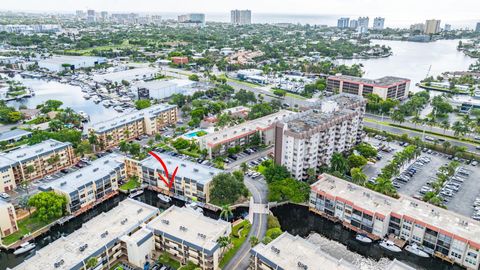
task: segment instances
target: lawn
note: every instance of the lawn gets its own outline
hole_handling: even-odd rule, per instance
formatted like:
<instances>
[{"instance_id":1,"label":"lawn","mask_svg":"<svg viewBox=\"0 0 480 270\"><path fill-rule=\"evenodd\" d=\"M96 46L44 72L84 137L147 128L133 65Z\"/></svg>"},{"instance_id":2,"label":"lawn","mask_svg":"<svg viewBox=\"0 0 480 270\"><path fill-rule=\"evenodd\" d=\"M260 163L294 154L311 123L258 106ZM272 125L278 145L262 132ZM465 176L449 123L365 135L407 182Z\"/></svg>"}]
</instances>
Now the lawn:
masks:
<instances>
[{"instance_id":1,"label":"lawn","mask_svg":"<svg viewBox=\"0 0 480 270\"><path fill-rule=\"evenodd\" d=\"M186 149L181 149L183 150L179 150L180 153L186 155L196 158L198 158L202 155L196 151L197 150L193 151L190 151Z\"/></svg>"},{"instance_id":2,"label":"lawn","mask_svg":"<svg viewBox=\"0 0 480 270\"><path fill-rule=\"evenodd\" d=\"M86 56L91 55L92 55L93 50L100 51L105 51L118 49L119 50L123 49L134 48L135 46L129 44L127 39L126 41L119 45L110 45L100 46L84 49L75 49L65 50L65 53L69 54L82 55Z\"/></svg>"},{"instance_id":3,"label":"lawn","mask_svg":"<svg viewBox=\"0 0 480 270\"><path fill-rule=\"evenodd\" d=\"M173 268L173 269L177 269L181 266L179 262L171 258L168 253L164 252L158 259L158 262L162 264L167 265Z\"/></svg>"},{"instance_id":4,"label":"lawn","mask_svg":"<svg viewBox=\"0 0 480 270\"><path fill-rule=\"evenodd\" d=\"M246 241L251 228L250 223L246 220L238 224L233 227L231 236L230 234L230 236L233 247L228 250L224 255L220 262L220 268L222 268L229 263L229 262L237 252L245 241ZM243 227L240 232L240 237L236 237L232 234L234 232L238 231L240 227Z\"/></svg>"},{"instance_id":5,"label":"lawn","mask_svg":"<svg viewBox=\"0 0 480 270\"><path fill-rule=\"evenodd\" d=\"M46 221L48 222L41 221L34 216L32 216L21 220L17 222L19 230L16 232L2 239L2 243L7 246L16 242L22 238L25 234L32 233L37 230L47 225L53 221Z\"/></svg>"},{"instance_id":6,"label":"lawn","mask_svg":"<svg viewBox=\"0 0 480 270\"><path fill-rule=\"evenodd\" d=\"M121 190L128 191L136 188L140 186L140 184L137 179L130 179L130 180L121 186L120 187Z\"/></svg>"}]
</instances>

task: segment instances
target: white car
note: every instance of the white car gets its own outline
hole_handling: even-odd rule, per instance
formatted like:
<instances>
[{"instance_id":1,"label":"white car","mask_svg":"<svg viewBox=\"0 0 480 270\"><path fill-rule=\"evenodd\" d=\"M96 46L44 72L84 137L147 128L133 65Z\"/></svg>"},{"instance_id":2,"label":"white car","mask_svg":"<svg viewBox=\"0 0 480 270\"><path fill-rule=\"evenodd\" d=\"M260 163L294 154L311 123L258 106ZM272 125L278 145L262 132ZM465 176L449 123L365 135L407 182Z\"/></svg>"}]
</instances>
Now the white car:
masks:
<instances>
[{"instance_id":1,"label":"white car","mask_svg":"<svg viewBox=\"0 0 480 270\"><path fill-rule=\"evenodd\" d=\"M0 197L4 199L9 199L10 197L11 196L6 193L0 193Z\"/></svg>"}]
</instances>

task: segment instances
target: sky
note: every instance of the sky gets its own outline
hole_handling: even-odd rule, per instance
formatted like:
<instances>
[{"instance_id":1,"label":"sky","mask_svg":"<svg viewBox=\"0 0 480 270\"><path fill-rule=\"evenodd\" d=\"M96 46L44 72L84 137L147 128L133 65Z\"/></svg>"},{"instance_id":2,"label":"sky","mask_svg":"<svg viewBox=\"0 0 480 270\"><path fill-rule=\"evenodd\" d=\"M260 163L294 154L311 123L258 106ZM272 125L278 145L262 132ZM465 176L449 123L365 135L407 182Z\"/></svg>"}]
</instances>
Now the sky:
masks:
<instances>
[{"instance_id":1,"label":"sky","mask_svg":"<svg viewBox=\"0 0 480 270\"><path fill-rule=\"evenodd\" d=\"M372 18L378 16L385 17L388 25L388 21L403 24L421 22L429 18L435 18L442 19L442 22L451 22L480 21L480 0L234 0L110 0L0 0L0 10L25 11L48 11L73 12L78 9L92 9L100 11L119 12L181 13L194 12L200 12L209 14L218 13L228 14L231 9L252 9L253 18L255 22L255 13L296 14L344 16L368 16Z\"/></svg>"}]
</instances>

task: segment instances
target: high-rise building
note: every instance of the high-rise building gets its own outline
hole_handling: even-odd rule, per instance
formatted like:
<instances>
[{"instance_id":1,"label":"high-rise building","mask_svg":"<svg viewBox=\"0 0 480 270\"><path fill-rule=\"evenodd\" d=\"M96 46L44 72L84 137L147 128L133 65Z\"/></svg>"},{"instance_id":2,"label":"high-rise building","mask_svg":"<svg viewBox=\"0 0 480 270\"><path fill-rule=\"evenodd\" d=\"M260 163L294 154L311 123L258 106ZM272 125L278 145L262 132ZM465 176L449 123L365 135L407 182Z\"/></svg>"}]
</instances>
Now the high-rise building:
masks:
<instances>
[{"instance_id":1,"label":"high-rise building","mask_svg":"<svg viewBox=\"0 0 480 270\"><path fill-rule=\"evenodd\" d=\"M430 20L426 20L425 25L425 34L435 34L440 32L440 25L441 21L440 20L432 19Z\"/></svg>"},{"instance_id":2,"label":"high-rise building","mask_svg":"<svg viewBox=\"0 0 480 270\"><path fill-rule=\"evenodd\" d=\"M76 17L79 18L85 18L85 12L82 10L76 10Z\"/></svg>"},{"instance_id":3,"label":"high-rise building","mask_svg":"<svg viewBox=\"0 0 480 270\"><path fill-rule=\"evenodd\" d=\"M452 30L452 26L449 24L445 24L444 31L451 31Z\"/></svg>"},{"instance_id":4,"label":"high-rise building","mask_svg":"<svg viewBox=\"0 0 480 270\"><path fill-rule=\"evenodd\" d=\"M334 93L337 92L358 95L365 97L369 94L375 94L384 100L388 98L402 100L408 97L410 83L409 79L387 76L377 79L370 79L344 75L337 76L329 76L327 80L327 91Z\"/></svg>"},{"instance_id":5,"label":"high-rise building","mask_svg":"<svg viewBox=\"0 0 480 270\"><path fill-rule=\"evenodd\" d=\"M368 29L369 25L369 17L359 17L358 20L358 27L363 27L367 29Z\"/></svg>"},{"instance_id":6,"label":"high-rise building","mask_svg":"<svg viewBox=\"0 0 480 270\"><path fill-rule=\"evenodd\" d=\"M249 10L232 10L231 13L231 23L237 25L247 25L251 24L251 11Z\"/></svg>"},{"instance_id":7,"label":"high-rise building","mask_svg":"<svg viewBox=\"0 0 480 270\"><path fill-rule=\"evenodd\" d=\"M347 17L341 17L343 18L339 18L337 22L337 27L340 28L348 28L349 26L350 19Z\"/></svg>"},{"instance_id":8,"label":"high-rise building","mask_svg":"<svg viewBox=\"0 0 480 270\"><path fill-rule=\"evenodd\" d=\"M275 130L275 148L274 153L275 159L275 163L286 167L295 179L306 179L311 169L318 171L322 165L330 165L330 160L335 152L342 153L350 150L358 143L362 141L363 127L363 120L366 104L366 99L358 95L344 94L338 94L320 101L320 103L308 110L300 113L289 116L276 123Z\"/></svg>"},{"instance_id":9,"label":"high-rise building","mask_svg":"<svg viewBox=\"0 0 480 270\"><path fill-rule=\"evenodd\" d=\"M95 22L96 20L96 14L95 10L87 10L87 21L90 22Z\"/></svg>"},{"instance_id":10,"label":"high-rise building","mask_svg":"<svg viewBox=\"0 0 480 270\"><path fill-rule=\"evenodd\" d=\"M106 11L102 11L100 14L100 18L104 21L106 21L108 18L108 12Z\"/></svg>"},{"instance_id":11,"label":"high-rise building","mask_svg":"<svg viewBox=\"0 0 480 270\"><path fill-rule=\"evenodd\" d=\"M353 29L356 29L358 26L358 21L356 20L352 20L354 19L350 20L349 27Z\"/></svg>"},{"instance_id":12,"label":"high-rise building","mask_svg":"<svg viewBox=\"0 0 480 270\"><path fill-rule=\"evenodd\" d=\"M373 25L373 29L378 30L383 30L384 28L384 26L385 18L379 17L375 17L374 20Z\"/></svg>"},{"instance_id":13,"label":"high-rise building","mask_svg":"<svg viewBox=\"0 0 480 270\"><path fill-rule=\"evenodd\" d=\"M205 25L205 14L199 13L190 13L192 14L188 14L180 15L178 17L178 22L181 23L198 25L203 26Z\"/></svg>"},{"instance_id":14,"label":"high-rise building","mask_svg":"<svg viewBox=\"0 0 480 270\"><path fill-rule=\"evenodd\" d=\"M480 22L477 22L476 26L476 30L474 31L479 32L480 32Z\"/></svg>"},{"instance_id":15,"label":"high-rise building","mask_svg":"<svg viewBox=\"0 0 480 270\"><path fill-rule=\"evenodd\" d=\"M418 31L423 33L425 30L425 24L421 23L415 23L417 24L413 24L410 26L410 30L413 31Z\"/></svg>"}]
</instances>

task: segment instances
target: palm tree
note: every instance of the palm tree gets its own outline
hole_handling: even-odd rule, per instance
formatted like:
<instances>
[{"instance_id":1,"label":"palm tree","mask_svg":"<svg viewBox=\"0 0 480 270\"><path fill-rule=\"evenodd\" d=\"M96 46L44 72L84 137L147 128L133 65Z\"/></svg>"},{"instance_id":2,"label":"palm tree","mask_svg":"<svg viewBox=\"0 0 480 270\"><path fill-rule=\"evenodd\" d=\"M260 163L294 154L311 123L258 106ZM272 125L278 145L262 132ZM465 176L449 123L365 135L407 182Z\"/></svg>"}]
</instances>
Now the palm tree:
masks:
<instances>
[{"instance_id":1,"label":"palm tree","mask_svg":"<svg viewBox=\"0 0 480 270\"><path fill-rule=\"evenodd\" d=\"M248 167L246 163L247 162L242 162L240 165L242 171L245 173L248 171Z\"/></svg>"},{"instance_id":2,"label":"palm tree","mask_svg":"<svg viewBox=\"0 0 480 270\"><path fill-rule=\"evenodd\" d=\"M360 168L353 168L350 170L351 178L352 176L352 181L356 184L360 185L364 185L367 179L367 177L362 171Z\"/></svg>"},{"instance_id":3,"label":"palm tree","mask_svg":"<svg viewBox=\"0 0 480 270\"><path fill-rule=\"evenodd\" d=\"M454 132L454 135L457 136L462 136L466 133L466 129L462 122L458 121L455 121L451 128Z\"/></svg>"},{"instance_id":4,"label":"palm tree","mask_svg":"<svg viewBox=\"0 0 480 270\"><path fill-rule=\"evenodd\" d=\"M445 152L451 147L451 143L448 141L444 141L442 144L443 147Z\"/></svg>"},{"instance_id":5,"label":"palm tree","mask_svg":"<svg viewBox=\"0 0 480 270\"><path fill-rule=\"evenodd\" d=\"M223 254L225 248L231 243L231 241L230 237L226 236L222 236L217 239L217 243L218 243L222 251Z\"/></svg>"},{"instance_id":6,"label":"palm tree","mask_svg":"<svg viewBox=\"0 0 480 270\"><path fill-rule=\"evenodd\" d=\"M333 153L330 163L331 165L331 169L333 172L336 171L342 174L343 174L347 171L348 167L348 163L341 153L340 153L334 152L336 153Z\"/></svg>"},{"instance_id":7,"label":"palm tree","mask_svg":"<svg viewBox=\"0 0 480 270\"><path fill-rule=\"evenodd\" d=\"M251 245L251 247L253 247L257 245L258 243L259 245L259 239L257 237L253 236L251 236L249 240L249 241Z\"/></svg>"},{"instance_id":8,"label":"palm tree","mask_svg":"<svg viewBox=\"0 0 480 270\"><path fill-rule=\"evenodd\" d=\"M227 222L229 218L229 217L233 215L233 213L231 209L230 205L226 204L227 205L222 205L220 214L220 218L222 218L223 217Z\"/></svg>"},{"instance_id":9,"label":"palm tree","mask_svg":"<svg viewBox=\"0 0 480 270\"><path fill-rule=\"evenodd\" d=\"M450 124L448 120L449 119L446 119L441 122L441 127L442 127L444 131L443 134L445 134L446 130L450 128Z\"/></svg>"}]
</instances>

